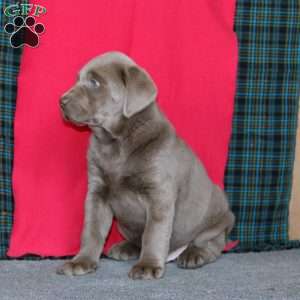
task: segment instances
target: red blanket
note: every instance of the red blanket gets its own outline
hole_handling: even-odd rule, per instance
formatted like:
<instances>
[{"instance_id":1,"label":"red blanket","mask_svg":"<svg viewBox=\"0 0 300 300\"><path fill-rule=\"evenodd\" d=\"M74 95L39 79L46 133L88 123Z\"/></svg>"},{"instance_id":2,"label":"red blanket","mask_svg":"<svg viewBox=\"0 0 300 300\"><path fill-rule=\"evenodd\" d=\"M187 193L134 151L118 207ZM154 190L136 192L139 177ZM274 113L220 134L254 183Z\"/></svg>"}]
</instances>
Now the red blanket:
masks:
<instances>
[{"instance_id":1,"label":"red blanket","mask_svg":"<svg viewBox=\"0 0 300 300\"><path fill-rule=\"evenodd\" d=\"M187 1L173 0L153 0L149 1L127 0L93 0L76 4L70 0L61 1L57 0L45 1L40 0L35 2L47 7L47 14L36 18L45 25L45 31L40 37L40 45L36 49L25 47L19 78L18 96L15 123L15 146L13 180L13 188L15 200L15 212L13 230L8 255L15 257L30 253L46 256L62 256L75 254L78 250L83 219L83 207L87 187L86 154L90 131L86 129L77 129L64 123L61 117L58 104L59 98L75 81L77 72L89 59L106 51L117 50L125 52L150 73L158 86L159 92L158 102L160 106L177 129L178 133L192 148L204 163L212 180L222 186L231 129L236 74L237 56L236 38L233 29L235 0L191 0ZM114 226L104 251L121 238Z\"/></svg>"}]
</instances>

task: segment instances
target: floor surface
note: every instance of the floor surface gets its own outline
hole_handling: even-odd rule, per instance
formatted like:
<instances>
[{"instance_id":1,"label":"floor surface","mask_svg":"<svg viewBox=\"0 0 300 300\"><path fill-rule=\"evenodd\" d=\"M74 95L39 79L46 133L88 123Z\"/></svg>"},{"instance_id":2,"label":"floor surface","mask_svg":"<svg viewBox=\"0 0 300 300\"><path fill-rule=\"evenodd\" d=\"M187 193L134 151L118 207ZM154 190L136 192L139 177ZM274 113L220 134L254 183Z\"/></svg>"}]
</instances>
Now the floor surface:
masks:
<instances>
[{"instance_id":1,"label":"floor surface","mask_svg":"<svg viewBox=\"0 0 300 300\"><path fill-rule=\"evenodd\" d=\"M270 252L239 254L225 254L216 262L196 270L184 270L177 268L175 263L168 263L167 271L163 279L151 281L134 281L128 278L127 274L134 261L126 262L120 262L107 259L102 259L97 272L89 275L71 278L55 274L55 268L63 262L59 260L25 261L0 261L0 300L6 300L10 299L17 300L84 299L117 300L135 299L139 300L154 299L165 300L206 299L210 300L243 299L263 300L272 299L291 299L300 300L300 249L293 250Z\"/></svg>"}]
</instances>

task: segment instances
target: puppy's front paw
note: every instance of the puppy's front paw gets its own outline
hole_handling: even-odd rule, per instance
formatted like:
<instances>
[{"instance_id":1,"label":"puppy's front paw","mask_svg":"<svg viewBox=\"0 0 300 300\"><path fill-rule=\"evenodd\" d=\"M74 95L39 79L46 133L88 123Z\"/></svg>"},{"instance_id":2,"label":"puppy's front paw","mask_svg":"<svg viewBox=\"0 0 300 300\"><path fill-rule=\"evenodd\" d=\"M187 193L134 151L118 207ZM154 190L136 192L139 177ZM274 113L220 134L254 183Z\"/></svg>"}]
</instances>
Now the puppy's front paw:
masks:
<instances>
[{"instance_id":1,"label":"puppy's front paw","mask_svg":"<svg viewBox=\"0 0 300 300\"><path fill-rule=\"evenodd\" d=\"M77 275L82 275L93 272L97 269L97 262L93 261L86 257L77 257L79 258L75 258L72 260L68 261L61 266L57 268L56 273L62 275L66 275L70 276Z\"/></svg>"},{"instance_id":2,"label":"puppy's front paw","mask_svg":"<svg viewBox=\"0 0 300 300\"><path fill-rule=\"evenodd\" d=\"M165 267L164 266L160 266L147 263L139 263L135 265L134 265L128 275L130 278L135 279L158 279L163 277L165 271Z\"/></svg>"},{"instance_id":3,"label":"puppy's front paw","mask_svg":"<svg viewBox=\"0 0 300 300\"><path fill-rule=\"evenodd\" d=\"M131 243L127 241L123 241L115 245L109 250L108 257L118 260L124 260L137 259L139 258L140 250L140 249Z\"/></svg>"}]
</instances>

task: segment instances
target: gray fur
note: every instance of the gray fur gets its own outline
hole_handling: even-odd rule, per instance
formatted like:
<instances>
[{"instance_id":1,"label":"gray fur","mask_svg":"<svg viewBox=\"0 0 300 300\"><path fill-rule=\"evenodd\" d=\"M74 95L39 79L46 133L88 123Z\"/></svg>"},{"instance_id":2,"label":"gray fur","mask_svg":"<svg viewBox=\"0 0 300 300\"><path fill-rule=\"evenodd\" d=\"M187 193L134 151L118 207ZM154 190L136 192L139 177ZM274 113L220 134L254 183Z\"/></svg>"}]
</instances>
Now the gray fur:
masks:
<instances>
[{"instance_id":1,"label":"gray fur","mask_svg":"<svg viewBox=\"0 0 300 300\"><path fill-rule=\"evenodd\" d=\"M213 261L220 255L225 243L225 235L230 232L234 223L234 217L230 209L224 192L210 181L202 164L182 140L177 136L174 128L162 113L155 102L157 89L149 74L122 53L111 52L95 58L82 69L77 82L61 99L63 117L77 125L88 125L92 131L88 155L88 191L85 204L85 218L80 251L72 260L66 263L57 270L58 274L81 275L95 270L114 216L118 221L119 230L127 240L115 246L110 250L109 256L116 259L130 259L139 257L138 261L128 274L132 279L149 279L162 277L165 271L165 264L169 253L185 245L189 246L177 259L178 266L184 268L196 268Z\"/></svg>"}]
</instances>

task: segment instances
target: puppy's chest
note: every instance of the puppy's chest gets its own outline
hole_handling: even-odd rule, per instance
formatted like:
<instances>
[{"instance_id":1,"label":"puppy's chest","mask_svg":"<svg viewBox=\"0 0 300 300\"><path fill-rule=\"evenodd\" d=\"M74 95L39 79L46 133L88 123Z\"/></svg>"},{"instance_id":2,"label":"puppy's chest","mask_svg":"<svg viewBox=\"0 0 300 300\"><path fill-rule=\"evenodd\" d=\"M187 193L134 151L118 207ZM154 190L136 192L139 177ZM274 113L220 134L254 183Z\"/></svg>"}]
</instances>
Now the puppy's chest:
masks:
<instances>
[{"instance_id":1,"label":"puppy's chest","mask_svg":"<svg viewBox=\"0 0 300 300\"><path fill-rule=\"evenodd\" d=\"M141 169L132 167L130 161L125 160L121 157L119 158L115 157L115 159L107 160L106 159L104 171L104 180L107 187L107 198L113 211L114 215L122 225L128 227L128 231L132 227L137 230L138 228L142 229L145 223L146 217L146 192L149 186L144 173Z\"/></svg>"},{"instance_id":2,"label":"puppy's chest","mask_svg":"<svg viewBox=\"0 0 300 300\"><path fill-rule=\"evenodd\" d=\"M112 155L107 157L103 157L99 162L99 166L102 170L103 176L104 181L109 191L109 195L113 196L120 193L143 194L149 185L149 177L147 174L145 166L129 159L125 154L120 153L119 155Z\"/></svg>"}]
</instances>

